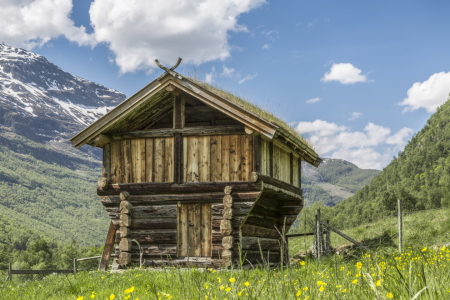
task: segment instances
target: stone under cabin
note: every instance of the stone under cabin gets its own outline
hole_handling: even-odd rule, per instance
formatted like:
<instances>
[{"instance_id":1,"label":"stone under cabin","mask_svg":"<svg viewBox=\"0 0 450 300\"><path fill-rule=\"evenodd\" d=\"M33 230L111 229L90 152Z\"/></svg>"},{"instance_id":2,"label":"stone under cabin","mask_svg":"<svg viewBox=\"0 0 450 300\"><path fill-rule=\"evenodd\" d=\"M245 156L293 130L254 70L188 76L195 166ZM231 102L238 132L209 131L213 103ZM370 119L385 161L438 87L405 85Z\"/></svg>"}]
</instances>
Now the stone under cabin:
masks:
<instances>
[{"instance_id":1,"label":"stone under cabin","mask_svg":"<svg viewBox=\"0 0 450 300\"><path fill-rule=\"evenodd\" d=\"M317 167L321 160L309 144L282 120L250 103L222 90L164 67L164 73L71 139L74 146L78 148L86 144L103 149L103 169L98 182L97 193L111 220L100 267L105 270L113 253L117 264L124 266L132 264L151 266L194 266L214 268L240 264L239 258L245 258L243 264L280 263L283 254L280 247L283 233L287 232L304 206L301 187L301 161L306 162Z\"/></svg>"}]
</instances>

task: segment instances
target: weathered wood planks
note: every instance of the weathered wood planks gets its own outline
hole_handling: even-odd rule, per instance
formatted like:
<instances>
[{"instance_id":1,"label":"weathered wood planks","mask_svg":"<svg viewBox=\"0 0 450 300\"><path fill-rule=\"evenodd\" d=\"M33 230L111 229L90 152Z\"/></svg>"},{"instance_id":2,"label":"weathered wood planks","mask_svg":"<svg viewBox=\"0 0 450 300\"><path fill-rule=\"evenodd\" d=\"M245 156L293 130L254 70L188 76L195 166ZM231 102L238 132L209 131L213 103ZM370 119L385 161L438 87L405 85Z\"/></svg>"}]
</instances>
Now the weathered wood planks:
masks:
<instances>
[{"instance_id":1,"label":"weathered wood planks","mask_svg":"<svg viewBox=\"0 0 450 300\"><path fill-rule=\"evenodd\" d=\"M123 183L165 182L172 182L174 179L174 138L170 137L164 138L153 138L112 141L110 145L110 184Z\"/></svg>"},{"instance_id":2,"label":"weathered wood planks","mask_svg":"<svg viewBox=\"0 0 450 300\"><path fill-rule=\"evenodd\" d=\"M222 136L207 136L183 137L184 153L184 177L187 182L212 182L235 181L247 181L253 169L253 137L248 135L226 135Z\"/></svg>"}]
</instances>

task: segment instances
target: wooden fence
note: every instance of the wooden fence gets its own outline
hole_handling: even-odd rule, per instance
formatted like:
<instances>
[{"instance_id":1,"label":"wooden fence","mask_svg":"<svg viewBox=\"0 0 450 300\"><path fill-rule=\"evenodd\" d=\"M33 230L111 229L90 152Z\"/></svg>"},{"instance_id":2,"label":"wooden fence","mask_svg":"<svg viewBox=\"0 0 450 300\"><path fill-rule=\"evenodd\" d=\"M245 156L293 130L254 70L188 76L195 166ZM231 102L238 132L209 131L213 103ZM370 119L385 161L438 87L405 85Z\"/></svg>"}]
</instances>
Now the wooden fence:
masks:
<instances>
[{"instance_id":1,"label":"wooden fence","mask_svg":"<svg viewBox=\"0 0 450 300\"><path fill-rule=\"evenodd\" d=\"M74 260L73 269L58 269L36 270L13 270L12 268L12 264L10 263L9 262L8 275L7 279L12 280L12 275L43 275L56 273L58 274L71 273L75 274L79 271L90 270L94 268L83 268L79 269L78 266L78 262L96 259L102 258L102 256L93 256L95 257L81 258L80 259L74 258ZM113 255L112 253L111 257L115 257L114 253Z\"/></svg>"}]
</instances>

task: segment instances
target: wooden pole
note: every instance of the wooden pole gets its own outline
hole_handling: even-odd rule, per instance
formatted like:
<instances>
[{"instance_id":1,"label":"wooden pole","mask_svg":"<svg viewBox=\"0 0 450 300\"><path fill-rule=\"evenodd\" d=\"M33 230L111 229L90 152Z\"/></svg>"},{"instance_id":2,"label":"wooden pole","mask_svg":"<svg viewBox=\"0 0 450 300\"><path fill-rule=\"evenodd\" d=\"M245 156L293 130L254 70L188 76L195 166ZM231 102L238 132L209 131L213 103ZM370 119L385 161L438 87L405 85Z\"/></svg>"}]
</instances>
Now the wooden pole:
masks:
<instances>
[{"instance_id":1,"label":"wooden pole","mask_svg":"<svg viewBox=\"0 0 450 300\"><path fill-rule=\"evenodd\" d=\"M403 241L402 236L403 238L402 225L402 214L401 199L398 199L398 218L399 236L399 252L401 255L402 251Z\"/></svg>"},{"instance_id":2,"label":"wooden pole","mask_svg":"<svg viewBox=\"0 0 450 300\"><path fill-rule=\"evenodd\" d=\"M320 260L321 256L321 249L322 251L321 242L321 237L320 214L320 209L317 210L316 221L316 237L317 243L316 241L317 246L316 251L317 255L317 259Z\"/></svg>"},{"instance_id":3,"label":"wooden pole","mask_svg":"<svg viewBox=\"0 0 450 300\"><path fill-rule=\"evenodd\" d=\"M77 272L77 260L78 259L74 258L74 264L73 273L76 274Z\"/></svg>"},{"instance_id":4,"label":"wooden pole","mask_svg":"<svg viewBox=\"0 0 450 300\"><path fill-rule=\"evenodd\" d=\"M104 247L99 266L99 270L102 271L106 271L109 265L111 254L113 250L114 242L117 229L117 228L113 223L112 221L111 221Z\"/></svg>"},{"instance_id":5,"label":"wooden pole","mask_svg":"<svg viewBox=\"0 0 450 300\"><path fill-rule=\"evenodd\" d=\"M330 253L331 253L331 241L330 232L329 228L327 228L326 235L326 244L325 249L327 254ZM329 226L329 220L326 221Z\"/></svg>"}]
</instances>

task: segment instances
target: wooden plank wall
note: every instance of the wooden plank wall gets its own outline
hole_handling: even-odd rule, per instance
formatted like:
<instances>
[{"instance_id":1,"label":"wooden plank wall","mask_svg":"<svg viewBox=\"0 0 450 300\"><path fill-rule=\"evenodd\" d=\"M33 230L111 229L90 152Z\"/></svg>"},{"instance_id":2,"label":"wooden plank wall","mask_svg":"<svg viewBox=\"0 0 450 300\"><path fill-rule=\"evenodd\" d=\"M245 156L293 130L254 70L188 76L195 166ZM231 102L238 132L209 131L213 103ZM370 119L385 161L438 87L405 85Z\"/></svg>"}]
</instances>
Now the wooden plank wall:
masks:
<instances>
[{"instance_id":1,"label":"wooden plank wall","mask_svg":"<svg viewBox=\"0 0 450 300\"><path fill-rule=\"evenodd\" d=\"M290 157L292 152L293 158L292 165L293 185L300 188L299 171L299 166L300 156L295 152L284 146L280 143L275 142L269 142L269 141L262 139L261 144L261 174L271 176L270 163L270 150L271 144L273 143L273 166L272 173L274 178L285 182L290 184L291 164L291 159Z\"/></svg>"},{"instance_id":2,"label":"wooden plank wall","mask_svg":"<svg viewBox=\"0 0 450 300\"><path fill-rule=\"evenodd\" d=\"M210 182L233 181L248 181L253 170L253 137L249 135L225 135L223 136L207 136L185 137L183 143L184 147L183 151L184 157L184 174L185 182Z\"/></svg>"},{"instance_id":3,"label":"wooden plank wall","mask_svg":"<svg viewBox=\"0 0 450 300\"><path fill-rule=\"evenodd\" d=\"M173 137L166 137L164 138L131 139L116 141L112 141L110 145L111 156L111 183L129 183L152 182L173 182Z\"/></svg>"}]
</instances>

